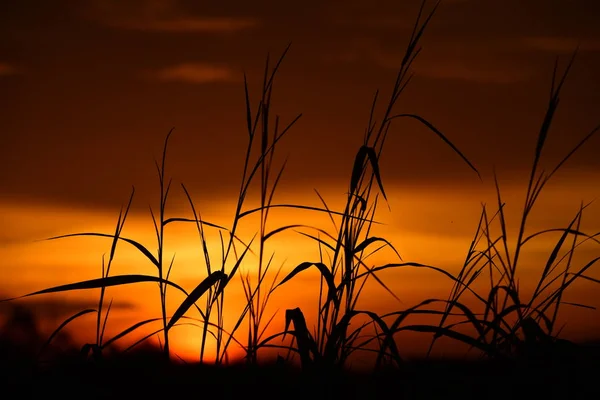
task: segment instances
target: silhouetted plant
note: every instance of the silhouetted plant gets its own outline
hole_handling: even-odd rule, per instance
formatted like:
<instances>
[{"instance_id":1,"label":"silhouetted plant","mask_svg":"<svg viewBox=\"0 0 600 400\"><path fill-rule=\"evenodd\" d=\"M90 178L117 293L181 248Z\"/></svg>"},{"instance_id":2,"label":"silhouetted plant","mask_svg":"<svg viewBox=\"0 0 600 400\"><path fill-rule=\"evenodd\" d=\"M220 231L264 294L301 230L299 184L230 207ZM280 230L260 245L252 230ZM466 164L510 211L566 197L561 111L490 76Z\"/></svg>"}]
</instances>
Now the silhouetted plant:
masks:
<instances>
[{"instance_id":1,"label":"silhouetted plant","mask_svg":"<svg viewBox=\"0 0 600 400\"><path fill-rule=\"evenodd\" d=\"M271 69L268 57L256 112L252 113L248 83L244 75L248 139L238 200L230 229L204 220L188 189L181 185L192 212L192 217L167 217L165 210L171 187L171 180L166 178L166 161L170 131L165 140L160 164L156 162L160 193L158 213L150 209L157 240L157 252L152 252L135 240L120 235L134 198L132 193L125 211L120 212L114 234L89 232L60 235L49 240L77 237L104 237L112 241L108 263L103 258L101 277L33 292L22 297L87 289L100 289L98 308L81 311L68 318L50 335L47 344L71 322L87 314L96 314L96 337L94 343L85 344L81 351L100 357L105 349L137 330L158 322L161 326L129 345L125 352L155 335L160 335L165 359L170 357L169 330L181 324L193 324L203 330L199 346L199 360L205 361L207 340L216 340L216 364L226 363L228 350L233 341L245 351L247 362L256 365L259 349L271 347L298 354L304 370L335 370L346 366L350 357L357 351L370 351L376 354L375 367L381 367L387 360L399 366L403 361L402 351L396 345L395 337L399 332L412 331L434 334L432 346L440 336L462 341L492 358L529 354L541 345L557 342L556 319L561 305L585 306L566 302L562 296L576 279L596 280L586 273L600 258L596 257L579 269L572 267L573 253L583 241L597 241L598 234L588 235L580 231L583 206L566 228L552 228L526 236L528 216L546 183L580 147L592 137L600 127L594 129L548 174L539 171L539 162L558 103L559 95L573 59L558 84L554 76L548 109L539 134L523 212L514 249L510 250L500 189L496 180L498 210L491 218L485 205L474 238L461 271L455 276L441 267L404 261L389 240L372 234L380 196L387 200L380 169L380 159L393 122L408 119L422 124L443 141L479 176L478 171L444 134L420 115L395 112L396 103L411 79L410 68L420 51L419 43L440 2L426 15L423 1L381 120L377 122L374 116L380 92L375 93L363 143L355 155L343 211L333 211L317 191L322 207L274 203L273 197L286 165L274 169L274 154L282 139L299 119L300 115L282 128L278 115L273 120L271 110L275 78L289 46ZM408 268L427 269L447 277L454 283L448 299L427 299L407 309L382 314L358 308L358 300L370 278L392 295L396 296L377 274L381 271ZM104 337L112 300L104 312L106 287L152 282L159 284L160 316L140 321L108 339ZM207 274L190 293L169 278L175 261L166 262L164 252L165 226L190 222L196 225ZM273 292L309 268L318 269L320 284L316 326L311 333L301 308L286 310L284 331L265 337L265 333L276 315L265 316L267 305ZM267 290L265 279L273 266L266 245L271 237L291 229L314 241L319 249L320 259L301 262L280 281L277 273ZM525 301L518 285L518 268L525 243L549 232L560 232L561 236L552 250L531 299ZM285 225L269 230L267 223L272 208L300 209L328 215L335 232L300 224ZM155 274L109 275L118 245L123 242L136 248L156 270ZM245 294L246 304L230 332L225 330L226 289L238 274ZM239 225L251 215L260 215L256 234L247 243L237 235ZM255 242L259 246L256 278L241 273L240 268ZM206 229L215 229L219 232L221 256L216 266L207 242ZM392 250L398 261L370 267L366 259L384 249ZM183 294L184 298L171 316L167 315L167 290L170 286ZM440 324L406 324L406 319L413 315L441 316ZM259 204L257 208L245 208L249 191L258 178ZM473 283L487 272L490 280L489 292L482 294L473 289ZM243 343L235 336L244 322L248 324L248 339ZM493 222L500 225L500 236L495 238L491 231ZM478 302L472 307L462 300L466 294ZM288 335L292 337L292 344L275 344ZM192 308L199 313L200 319L186 315ZM559 258L560 250L567 246L567 254Z\"/></svg>"},{"instance_id":2,"label":"silhouetted plant","mask_svg":"<svg viewBox=\"0 0 600 400\"><path fill-rule=\"evenodd\" d=\"M471 295L483 308L483 313L478 315L470 311L465 313L467 321L446 325L447 315L443 316L432 345L442 332L446 332L465 322L475 328L476 335L468 338L461 336L464 341L483 350L488 357L550 356L565 345L566 341L557 339L556 323L559 310L562 305L591 308L587 305L568 302L564 300L565 291L578 279L596 280L585 273L599 261L600 257L594 257L582 266L575 268L573 260L576 248L585 242L591 241L600 244L596 238L600 233L586 234L580 230L583 211L588 205L582 205L566 228L551 228L529 234L526 233L526 226L535 204L545 186L564 164L599 130L600 126L594 128L548 173L539 168L540 159L559 103L559 95L575 58L575 52L562 76L557 82L558 59L555 65L548 107L539 132L529 179L515 244L512 248L508 239L508 230L500 188L496 178L497 210L491 218L484 204L476 233L464 265L459 274L449 297L446 313L450 312L464 295ZM532 295L526 300L519 286L519 265L526 244L533 239L550 233L560 233L560 237L550 252ZM488 293L478 293L472 289L473 282L484 275L488 275L490 286ZM500 236L493 236L492 229L495 222L500 228ZM565 248L567 253L559 256Z\"/></svg>"},{"instance_id":3,"label":"silhouetted plant","mask_svg":"<svg viewBox=\"0 0 600 400\"><path fill-rule=\"evenodd\" d=\"M421 116L413 114L394 114L394 106L411 79L410 68L420 50L418 44L438 5L423 18L425 1L421 7L382 119L378 126L374 116L379 92L375 94L363 144L357 152L351 174L345 208L341 213L333 212L322 197L317 193L337 231L334 235L317 228L317 234L302 233L317 242L322 258L317 262L305 262L299 265L277 285L284 284L303 271L312 267L317 268L321 276L317 326L315 335L310 335L302 311L298 308L286 311L286 330L266 339L262 344L266 346L274 339L289 333L295 337L303 366L307 368L335 368L344 366L350 355L357 350L369 350L366 346L380 336L376 333L365 338L365 329L373 325L383 335L394 335L383 317L372 311L357 309L357 303L368 278L372 278L393 296L398 298L377 275L377 271L406 267L437 268L411 263L392 263L371 268L365 263L368 257L384 248L390 248L401 261L401 257L391 243L384 238L371 235L380 193L387 200L379 168L379 161L388 134L394 120L405 118L416 120L428 128L448 145L478 174L474 166L437 128ZM391 351L392 358L399 364L401 359L395 341L379 341L381 355ZM349 332L350 323L358 317L368 317L369 323L359 323L358 327ZM296 224L279 228L277 232L302 227ZM323 252L329 252L330 260L327 264L323 258ZM334 218L339 216L341 220L339 228ZM291 322L295 326L293 331L287 330Z\"/></svg>"}]
</instances>

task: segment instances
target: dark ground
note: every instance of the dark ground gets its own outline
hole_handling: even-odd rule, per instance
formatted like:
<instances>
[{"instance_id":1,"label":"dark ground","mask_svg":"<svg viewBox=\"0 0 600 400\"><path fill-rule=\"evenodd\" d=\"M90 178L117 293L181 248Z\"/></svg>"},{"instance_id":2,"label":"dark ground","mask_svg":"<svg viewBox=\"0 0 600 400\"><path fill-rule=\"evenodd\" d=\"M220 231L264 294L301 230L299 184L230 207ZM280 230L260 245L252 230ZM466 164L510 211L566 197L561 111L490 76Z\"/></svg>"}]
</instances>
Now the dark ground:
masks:
<instances>
[{"instance_id":1,"label":"dark ground","mask_svg":"<svg viewBox=\"0 0 600 400\"><path fill-rule=\"evenodd\" d=\"M294 369L275 365L259 367L232 366L220 368L209 366L184 364L166 366L156 353L140 352L132 356L106 360L102 362L82 361L79 357L45 367L34 367L30 362L3 359L1 370L2 387L20 398L44 397L125 398L204 398L226 399L246 397L266 399L287 398L341 398L345 399L398 398L415 399L450 398L473 399L551 398L570 399L600 398L600 346L586 346L578 356L559 360L485 362L463 361L409 361L402 369L369 374L341 373L327 375L323 373L303 373Z\"/></svg>"},{"instance_id":2,"label":"dark ground","mask_svg":"<svg viewBox=\"0 0 600 400\"><path fill-rule=\"evenodd\" d=\"M193 398L230 399L237 398L282 399L294 398L311 400L320 398L363 399L383 398L388 399L509 399L518 398L541 399L589 399L600 398L600 342L564 347L567 351L551 354L542 348L527 359L483 362L438 360L408 361L399 369L383 371L372 374L307 372L275 364L261 367L233 366L219 368L205 365L166 364L161 353L152 347L142 348L137 351L113 356L106 353L103 359L85 358L66 335L53 338L54 347L47 347L43 355L53 358L53 363L39 364L39 350L48 338L39 333L31 316L25 312L16 312L12 319L0 331L0 386L4 391L0 398L130 398Z\"/></svg>"}]
</instances>

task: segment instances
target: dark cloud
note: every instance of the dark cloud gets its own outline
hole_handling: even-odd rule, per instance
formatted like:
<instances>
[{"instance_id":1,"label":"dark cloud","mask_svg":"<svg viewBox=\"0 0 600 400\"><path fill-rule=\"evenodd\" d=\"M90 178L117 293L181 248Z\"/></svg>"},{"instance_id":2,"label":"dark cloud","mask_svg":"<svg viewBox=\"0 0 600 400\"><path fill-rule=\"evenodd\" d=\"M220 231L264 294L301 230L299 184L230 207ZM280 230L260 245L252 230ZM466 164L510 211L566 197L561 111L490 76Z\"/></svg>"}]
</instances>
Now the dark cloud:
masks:
<instances>
[{"instance_id":1,"label":"dark cloud","mask_svg":"<svg viewBox=\"0 0 600 400\"><path fill-rule=\"evenodd\" d=\"M146 73L145 76L151 79L168 82L179 82L195 84L202 84L216 82L238 82L241 80L238 71L234 71L228 67L220 65L214 65L203 63L198 63L188 62L167 67Z\"/></svg>"},{"instance_id":2,"label":"dark cloud","mask_svg":"<svg viewBox=\"0 0 600 400\"><path fill-rule=\"evenodd\" d=\"M36 318L53 321L66 318L85 309L95 309L99 306L97 301L91 301L53 298L55 299L32 299L16 300L9 302L0 302L0 315L8 315L15 310L15 306L25 309L34 314ZM120 310L126 310L134 308L134 304L124 301L119 301L112 304L111 309ZM7 296L0 296L3 300Z\"/></svg>"},{"instance_id":3,"label":"dark cloud","mask_svg":"<svg viewBox=\"0 0 600 400\"><path fill-rule=\"evenodd\" d=\"M490 43L474 41L468 44L461 43L454 41L445 41L445 44L435 43L434 57L429 57L423 62L415 63L414 70L417 75L431 78L455 80L487 84L510 84L523 82L531 78L534 73L530 65L523 66L516 63L491 57L476 57L487 51ZM345 49L323 55L326 61L345 65L363 63L391 70L397 70L403 59L403 53L396 48L384 45L382 41L367 37L358 38ZM496 41L494 50L499 51L503 46L507 46L506 41ZM535 46L538 42L524 40L528 45ZM571 52L577 47L575 45L571 48Z\"/></svg>"},{"instance_id":4,"label":"dark cloud","mask_svg":"<svg viewBox=\"0 0 600 400\"><path fill-rule=\"evenodd\" d=\"M575 49L581 52L596 52L600 51L600 38L594 38L581 41L576 38L572 37L544 36L534 36L530 37L525 37L523 40L524 45L536 49L545 51L554 54L573 53Z\"/></svg>"},{"instance_id":5,"label":"dark cloud","mask_svg":"<svg viewBox=\"0 0 600 400\"><path fill-rule=\"evenodd\" d=\"M484 65L471 64L459 61L453 60L452 61L440 62L433 65L422 66L416 69L416 74L426 77L464 81L486 84L512 84L522 82L530 78L532 72L517 68L505 67L493 64L489 65Z\"/></svg>"},{"instance_id":6,"label":"dark cloud","mask_svg":"<svg viewBox=\"0 0 600 400\"><path fill-rule=\"evenodd\" d=\"M39 201L116 208L126 200L133 184L143 207L158 195L154 163L168 129L176 127L169 159L169 174L207 199L235 195L239 185L246 141L243 72L247 73L253 101L257 98L266 53L271 50L272 60L290 41L294 42L277 79L273 110L284 122L303 112L303 117L283 143L282 155L291 154L285 177L289 189L346 183L356 150L361 142L373 93L378 87L387 97L408 40L420 1L329 2L309 1L290 7L289 2L219 2L167 1L59 1L51 3L29 0L1 4L0 47L3 62L28 73L0 79L0 129L3 141L0 151L0 190L3 202ZM548 160L555 160L597 123L597 109L600 104L600 68L598 2L586 0L508 2L444 1L423 38L423 49L414 65L415 78L398 104L398 110L418 113L430 119L489 176L492 166L510 176L523 175L529 166L536 135L543 117L555 55L566 55L574 44L581 43L581 51L569 78L549 144ZM442 142L410 120L394 125L384 159L384 179L398 183L429 185L450 182L477 184L468 170ZM595 153L596 139L569 164L576 170L596 171L600 166Z\"/></svg>"},{"instance_id":7,"label":"dark cloud","mask_svg":"<svg viewBox=\"0 0 600 400\"><path fill-rule=\"evenodd\" d=\"M100 0L91 0L84 3L79 11L86 17L111 27L144 31L196 33L230 33L254 28L260 23L257 19L244 17L195 15L185 8L182 1L172 0L137 0L125 2L110 0L106 1Z\"/></svg>"}]
</instances>

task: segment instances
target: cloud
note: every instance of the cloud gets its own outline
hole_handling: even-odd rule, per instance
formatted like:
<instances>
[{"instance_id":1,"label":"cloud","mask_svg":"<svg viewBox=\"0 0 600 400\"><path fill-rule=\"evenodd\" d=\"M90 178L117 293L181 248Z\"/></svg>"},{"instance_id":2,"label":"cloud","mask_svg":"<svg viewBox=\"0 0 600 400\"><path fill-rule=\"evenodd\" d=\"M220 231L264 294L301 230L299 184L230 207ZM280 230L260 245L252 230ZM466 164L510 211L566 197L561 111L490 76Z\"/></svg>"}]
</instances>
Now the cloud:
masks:
<instances>
[{"instance_id":1,"label":"cloud","mask_svg":"<svg viewBox=\"0 0 600 400\"><path fill-rule=\"evenodd\" d=\"M482 44L474 41L467 46L461 47L452 46L447 43L440 47L441 51L431 50L430 52L433 56L418 59L412 68L416 76L421 76L436 79L455 80L478 83L507 84L522 82L530 78L531 72L526 65L516 65L516 60L498 58L488 52L481 51ZM331 53L325 56L325 60L330 62L349 63L366 62L381 68L398 70L405 53L401 49L391 50L374 39L361 38L354 41L350 49L340 52Z\"/></svg>"},{"instance_id":2,"label":"cloud","mask_svg":"<svg viewBox=\"0 0 600 400\"><path fill-rule=\"evenodd\" d=\"M354 29L358 27L370 29L385 30L392 30L411 29L414 25L414 21L411 21L404 16L390 15L377 15L373 16L355 15L341 15L337 14L332 17L332 23L346 27L350 27Z\"/></svg>"},{"instance_id":3,"label":"cloud","mask_svg":"<svg viewBox=\"0 0 600 400\"><path fill-rule=\"evenodd\" d=\"M23 309L29 310L39 319L58 319L75 314L75 313L85 309L96 309L99 303L95 300L85 301L86 300L64 299L55 298L57 299L40 299L30 300L32 299L19 300L17 303L13 302L0 302L0 316L9 315L17 306ZM124 301L114 301L111 307L113 309L134 309L134 304ZM0 296L0 298L6 298L7 296Z\"/></svg>"},{"instance_id":4,"label":"cloud","mask_svg":"<svg viewBox=\"0 0 600 400\"><path fill-rule=\"evenodd\" d=\"M149 20L143 21L122 21L121 27L130 29L156 31L173 32L233 32L256 27L257 21L253 19L245 18L217 17L206 17L202 18L198 17L196 18L178 18Z\"/></svg>"},{"instance_id":5,"label":"cloud","mask_svg":"<svg viewBox=\"0 0 600 400\"><path fill-rule=\"evenodd\" d=\"M258 19L247 17L223 16L205 16L193 15L182 7L178 0L131 0L127 1L115 0L95 0L90 3L83 13L88 17L115 28L144 31L171 32L203 32L222 33L235 32L256 27L259 23Z\"/></svg>"},{"instance_id":6,"label":"cloud","mask_svg":"<svg viewBox=\"0 0 600 400\"><path fill-rule=\"evenodd\" d=\"M509 84L521 82L527 80L530 76L529 71L524 68L519 68L510 65L490 64L473 61L469 62L464 60L457 59L455 60L443 60L415 65L415 75L420 76L437 79L458 80L478 83Z\"/></svg>"},{"instance_id":7,"label":"cloud","mask_svg":"<svg viewBox=\"0 0 600 400\"><path fill-rule=\"evenodd\" d=\"M182 82L196 84L202 84L214 82L234 82L239 80L237 74L231 68L219 65L204 63L183 63L147 73L146 76L152 79L169 82Z\"/></svg>"},{"instance_id":8,"label":"cloud","mask_svg":"<svg viewBox=\"0 0 600 400\"><path fill-rule=\"evenodd\" d=\"M0 76L7 76L16 74L19 72L16 67L13 66L7 63L0 62Z\"/></svg>"},{"instance_id":9,"label":"cloud","mask_svg":"<svg viewBox=\"0 0 600 400\"><path fill-rule=\"evenodd\" d=\"M570 37L548 36L531 36L523 38L523 43L526 47L549 52L560 53L571 53L579 46L579 51L600 51L600 39L594 39L580 40Z\"/></svg>"}]
</instances>

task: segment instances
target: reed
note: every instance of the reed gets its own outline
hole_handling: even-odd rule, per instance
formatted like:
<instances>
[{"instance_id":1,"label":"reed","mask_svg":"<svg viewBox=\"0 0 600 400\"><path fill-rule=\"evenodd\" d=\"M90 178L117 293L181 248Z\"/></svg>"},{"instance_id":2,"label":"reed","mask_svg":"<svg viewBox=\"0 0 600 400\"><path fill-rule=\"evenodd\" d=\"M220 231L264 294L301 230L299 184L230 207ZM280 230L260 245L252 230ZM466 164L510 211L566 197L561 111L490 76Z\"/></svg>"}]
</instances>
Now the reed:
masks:
<instances>
[{"instance_id":1,"label":"reed","mask_svg":"<svg viewBox=\"0 0 600 400\"><path fill-rule=\"evenodd\" d=\"M404 331L414 331L433 336L430 351L440 337L461 341L478 350L486 357L496 359L516 357L537 358L554 353L555 346L566 345L558 336L556 325L559 309L564 306L587 307L565 301L564 294L575 281L583 279L599 282L587 273L600 260L597 256L581 266L574 266L573 255L582 242L597 242L599 233L588 234L580 230L584 204L566 226L527 234L528 218L546 184L562 167L600 128L593 128L548 174L540 170L539 164L559 100L559 96L574 58L559 79L555 68L548 108L540 129L515 245L510 242L501 191L496 180L497 202L494 213L485 205L462 269L456 276L441 267L403 260L391 241L372 234L380 201L388 201L379 165L392 124L408 120L422 124L447 145L467 167L479 176L478 170L447 136L423 116L396 111L398 100L411 80L411 68L420 51L419 43L439 4L427 11L423 0L382 116L376 117L380 94L375 92L363 142L354 158L343 209L334 211L317 191L323 206L316 207L299 204L277 204L273 199L287 164L275 165L275 153L302 114L285 124L272 114L272 100L277 74L290 47L272 64L268 56L254 113L246 77L244 83L246 126L248 138L237 203L230 226L226 227L205 220L186 185L180 186L188 202L191 215L172 217L165 214L172 183L166 173L168 146L172 131L166 136L161 159L156 165L159 186L158 210L150 209L158 248L155 253L134 239L121 236L134 196L133 190L125 208L119 213L114 233L80 232L48 238L54 240L81 237L103 237L111 242L108 260L103 259L100 278L51 287L18 298L80 290L99 290L98 308L83 310L66 319L50 336L44 348L73 321L91 313L96 317L95 342L84 344L82 354L99 362L109 346L141 329L151 331L128 347L127 352L155 335L160 335L164 360L171 359L169 332L182 323L196 324L202 332L198 349L200 362L205 363L208 340L216 340L216 365L228 364L228 348L234 343L244 349L247 364L257 365L260 349L277 348L287 351L287 360L297 353L303 371L338 373L348 366L350 358L357 352L369 352L375 355L375 368L380 369L386 365L404 366L403 352L396 342L396 335ZM408 308L385 314L359 308L357 303L367 284L379 285L392 295L397 296L378 275L382 270L427 269L448 278L453 285L447 299L430 298ZM104 337L112 302L105 299L107 287L148 283L157 283L161 310L157 317L139 321L109 339ZM176 259L164 259L165 228L173 224L195 224L206 274L189 293L170 278ZM265 312L273 293L309 269L317 269L320 279L317 316L312 332L301 308L290 309L285 312L285 326L280 332L267 336L267 329L276 319ZM266 281L274 266L266 245L275 236L289 230L309 238L319 247L319 258L302 262L280 279L278 271L271 282ZM543 235L558 232L561 236L550 251L533 294L525 299L518 285L522 254L531 240ZM284 225L268 230L269 213L274 208L300 209L328 216L334 227L333 231L300 224ZM143 256L155 273L110 275L111 266L120 245L132 246ZM228 289L239 277L247 303L235 320L231 331L225 331ZM255 235L248 241L238 236L240 224L251 216L260 216ZM368 266L367 258L386 249L395 260L373 267ZM240 267L250 254L257 254L257 277L242 273ZM167 295L173 289L185 296L172 315L167 313ZM440 319L438 323L416 325L405 323L411 315L425 315ZM218 231L221 249L209 248L206 230ZM260 205L252 209L247 206L250 189L257 186ZM489 288L482 292L473 286L487 275ZM247 338L241 340L238 333L245 324L248 328ZM193 308L201 318L191 318L188 313ZM277 344L283 338L291 338L290 344ZM474 304L463 300L468 296L475 300ZM214 258L214 252L220 250L220 257ZM496 225L500 234L493 234Z\"/></svg>"}]
</instances>

